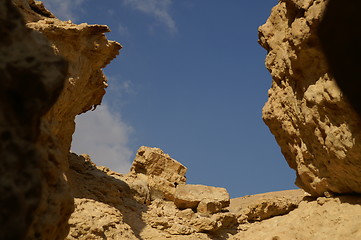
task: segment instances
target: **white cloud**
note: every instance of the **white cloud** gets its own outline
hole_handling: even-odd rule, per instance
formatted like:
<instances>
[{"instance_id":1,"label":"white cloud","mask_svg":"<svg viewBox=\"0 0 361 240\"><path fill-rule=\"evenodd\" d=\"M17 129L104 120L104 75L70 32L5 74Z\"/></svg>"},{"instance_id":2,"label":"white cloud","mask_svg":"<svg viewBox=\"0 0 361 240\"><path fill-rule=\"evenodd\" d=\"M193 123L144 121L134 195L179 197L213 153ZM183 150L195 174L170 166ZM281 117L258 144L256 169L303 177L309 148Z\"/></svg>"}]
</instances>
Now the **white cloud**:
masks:
<instances>
[{"instance_id":1,"label":"white cloud","mask_svg":"<svg viewBox=\"0 0 361 240\"><path fill-rule=\"evenodd\" d=\"M77 18L75 14L75 11L79 11L78 7L85 1L83 0L43 0L45 7L49 9L52 13L60 19L65 20L70 20L75 21Z\"/></svg>"},{"instance_id":2,"label":"white cloud","mask_svg":"<svg viewBox=\"0 0 361 240\"><path fill-rule=\"evenodd\" d=\"M160 22L166 26L168 30L171 34L176 34L177 32L178 31L174 20L171 16L169 11L173 0L123 0L123 3L132 7L137 10L146 14L154 17Z\"/></svg>"},{"instance_id":3,"label":"white cloud","mask_svg":"<svg viewBox=\"0 0 361 240\"><path fill-rule=\"evenodd\" d=\"M76 119L76 130L73 136L72 151L80 154L84 153L89 154L93 162L95 162L97 165L108 166L111 170L122 173L126 173L129 171L131 164L131 158L133 154L131 150L128 146L129 135L133 129L130 126L123 122L119 114L110 110L108 106L105 104L100 106L94 111L79 115Z\"/></svg>"},{"instance_id":4,"label":"white cloud","mask_svg":"<svg viewBox=\"0 0 361 240\"><path fill-rule=\"evenodd\" d=\"M120 23L119 22L117 29L119 33L123 36L125 36L129 35L129 33L128 28L124 25Z\"/></svg>"}]
</instances>

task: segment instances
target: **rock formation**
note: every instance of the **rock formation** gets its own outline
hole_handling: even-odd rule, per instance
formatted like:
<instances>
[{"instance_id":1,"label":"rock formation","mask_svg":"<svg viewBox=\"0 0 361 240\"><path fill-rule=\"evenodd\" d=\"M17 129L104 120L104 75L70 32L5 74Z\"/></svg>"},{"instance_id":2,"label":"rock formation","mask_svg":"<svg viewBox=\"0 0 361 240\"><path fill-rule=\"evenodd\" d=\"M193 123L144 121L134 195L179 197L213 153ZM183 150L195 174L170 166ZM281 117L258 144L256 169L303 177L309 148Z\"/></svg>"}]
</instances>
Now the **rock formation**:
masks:
<instances>
[{"instance_id":1,"label":"rock formation","mask_svg":"<svg viewBox=\"0 0 361 240\"><path fill-rule=\"evenodd\" d=\"M359 163L361 156L361 122L359 117L345 99L331 75L317 35L317 30L326 4L326 0L309 0L299 1L294 0L290 1L281 1L273 9L271 15L267 21L259 30L259 42L268 52L266 60L266 65L273 78L272 87L269 91L269 99L263 109L263 119L274 135L290 167L296 170L297 175L296 184L314 196L321 196L329 194L361 193L361 167Z\"/></svg>"},{"instance_id":2,"label":"rock formation","mask_svg":"<svg viewBox=\"0 0 361 240\"><path fill-rule=\"evenodd\" d=\"M50 133L49 122L45 120L44 116L53 106L63 88L67 70L67 63L60 57L55 55L53 50L45 38L40 34L27 28L20 12L12 4L10 0L0 1L0 70L1 74L0 85L0 134L1 138L0 151L0 203L2 208L0 216L0 239L64 239L68 231L67 220L73 210L73 201L61 166L63 161L56 141Z\"/></svg>"},{"instance_id":3,"label":"rock formation","mask_svg":"<svg viewBox=\"0 0 361 240\"><path fill-rule=\"evenodd\" d=\"M256 197L245 197L230 201L228 193L225 189L199 185L187 185L185 179L185 167L158 148L140 147L137 153L130 172L126 175L119 174L104 167L99 167L94 164L87 155L70 154L70 168L67 174L72 191L74 192L76 208L69 221L71 228L67 239L102 239L104 236L109 239L220 239L231 236L240 229L246 229L252 223L280 215L286 214L296 208L305 195L304 191L298 190L292 192L267 194ZM248 202L250 198L255 200Z\"/></svg>"},{"instance_id":4,"label":"rock formation","mask_svg":"<svg viewBox=\"0 0 361 240\"><path fill-rule=\"evenodd\" d=\"M75 126L74 122L75 116L92 108L99 104L105 92L106 80L101 70L113 58L117 55L120 45L105 38L104 33L110 30L106 26L82 24L78 25L58 20L38 1L14 0L1 1L1 61L0 68L2 73L1 86L1 161L1 206L9 206L1 215L2 222L1 239L22 239L25 235L27 239L64 239L69 231L68 219L74 208L74 201L65 174L68 170L68 155Z\"/></svg>"},{"instance_id":5,"label":"rock formation","mask_svg":"<svg viewBox=\"0 0 361 240\"><path fill-rule=\"evenodd\" d=\"M297 183L302 189L246 196L236 199L230 199L226 189L186 183L186 167L158 148L140 147L136 154L130 173L123 175L94 164L88 155L79 155L69 152L75 116L96 107L100 104L107 85L102 70L118 53L121 44L107 40L104 33L110 30L106 26L81 24L60 21L37 0L11 0L2 0L0 4L0 158L0 239L70 239L236 239L361 239L361 198L357 196L347 196L346 193L360 193L360 134L358 130L360 120L343 96L331 76L316 33L327 0L281 0L273 10L266 24L259 28L260 43L268 52L266 64L273 78L272 87L269 91L269 100L263 110L263 118L276 138L288 163L297 173ZM332 194L345 194L338 197Z\"/></svg>"},{"instance_id":6,"label":"rock formation","mask_svg":"<svg viewBox=\"0 0 361 240\"><path fill-rule=\"evenodd\" d=\"M331 73L335 78L339 87L360 116L361 114L361 108L359 91L361 88L361 81L355 79L355 77L359 75L359 68L358 59L361 54L361 46L358 44L354 44L355 40L355 36L361 35L361 30L358 26L360 25L361 21L359 14L359 10L361 7L361 2L357 0L350 0L345 5L343 0L328 0L328 3L319 27L318 32L323 51L324 52L329 64Z\"/></svg>"}]
</instances>

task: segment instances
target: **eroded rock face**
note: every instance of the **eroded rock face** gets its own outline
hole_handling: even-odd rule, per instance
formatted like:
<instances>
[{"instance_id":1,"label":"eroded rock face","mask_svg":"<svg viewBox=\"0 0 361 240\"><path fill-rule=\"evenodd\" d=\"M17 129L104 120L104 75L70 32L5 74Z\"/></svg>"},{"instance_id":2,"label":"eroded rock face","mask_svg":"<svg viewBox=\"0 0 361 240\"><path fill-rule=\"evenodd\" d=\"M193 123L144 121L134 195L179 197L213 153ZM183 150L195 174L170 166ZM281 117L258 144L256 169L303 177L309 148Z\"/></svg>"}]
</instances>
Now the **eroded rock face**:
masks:
<instances>
[{"instance_id":1,"label":"eroded rock face","mask_svg":"<svg viewBox=\"0 0 361 240\"><path fill-rule=\"evenodd\" d=\"M159 148L153 148L142 146L138 150L135 158L132 165L130 173L128 174L129 178L136 178L138 181L131 180L132 184L140 186L141 182L145 183L149 189L149 197L153 199L159 198L169 200L173 200L177 185L183 185L186 183L186 179L185 175L187 170L187 168L177 161L166 154Z\"/></svg>"},{"instance_id":2,"label":"eroded rock face","mask_svg":"<svg viewBox=\"0 0 361 240\"><path fill-rule=\"evenodd\" d=\"M1 175L3 187L1 188L2 206L8 206L1 219L7 219L2 225L4 231L0 231L4 239L13 239L27 235L27 239L64 239L69 230L68 219L74 208L74 203L65 174L68 170L68 154L74 127L75 116L99 105L105 92L106 80L101 70L118 54L120 44L107 40L104 33L110 30L106 26L81 24L77 25L56 19L39 1L28 0L1 1L1 61L0 68L2 73L1 84L1 123L1 156L2 162ZM12 3L19 9L15 9Z\"/></svg>"},{"instance_id":3,"label":"eroded rock face","mask_svg":"<svg viewBox=\"0 0 361 240\"><path fill-rule=\"evenodd\" d=\"M269 91L269 98L263 109L263 119L274 135L290 167L296 170L297 175L296 184L314 196L320 196L326 193L361 193L361 142L360 119L345 99L331 76L316 33L321 17L326 5L326 0L317 0L293 1L280 1L273 9L269 18L265 24L259 28L259 42L268 52L266 60L266 66L271 73L273 79L272 87Z\"/></svg>"},{"instance_id":4,"label":"eroded rock face","mask_svg":"<svg viewBox=\"0 0 361 240\"><path fill-rule=\"evenodd\" d=\"M229 194L225 188L213 187L212 186L198 185L186 184L188 185L181 185L177 186L175 193L174 202L177 207L181 209L189 208L194 209L198 209L202 212L207 212L207 209L212 212L220 212L221 209L229 206L230 200Z\"/></svg>"},{"instance_id":5,"label":"eroded rock face","mask_svg":"<svg viewBox=\"0 0 361 240\"><path fill-rule=\"evenodd\" d=\"M77 155L73 153L69 154L70 167L67 173L69 183L75 196L76 209L69 221L71 225L70 232L67 239L102 239L102 235L112 239L210 239L207 234L213 234L217 235L219 230L231 228L237 223L236 213L228 212L229 196L225 189L198 185L186 185L185 180L185 167L158 148L140 147L133 163L132 171L126 175L119 174L104 167L99 167L92 163L88 155ZM185 209L180 209L176 206L174 198L170 199L165 198L165 192L170 192L183 186L187 186L192 194L188 194L185 202L197 202L195 209L191 210L191 206L187 205ZM164 187L165 184L175 181L182 184ZM151 197L156 188L156 196Z\"/></svg>"},{"instance_id":6,"label":"eroded rock face","mask_svg":"<svg viewBox=\"0 0 361 240\"><path fill-rule=\"evenodd\" d=\"M314 201L303 201L299 204L298 208L286 215L280 216L265 220L261 222L244 226L243 230L227 239L234 240L242 239L257 240L271 239L274 240L292 239L311 240L318 240L339 239L352 240L361 238L361 231L359 227L361 223L360 219L361 209L361 198L354 196L341 196L343 197L327 198L321 197Z\"/></svg>"},{"instance_id":7,"label":"eroded rock face","mask_svg":"<svg viewBox=\"0 0 361 240\"><path fill-rule=\"evenodd\" d=\"M290 190L278 192L273 192L261 194L246 196L234 199L231 199L230 207L229 208L231 212L236 213L237 219L240 224L249 223L260 221L274 217L287 214L298 207L299 203L310 195L300 189L296 190Z\"/></svg>"},{"instance_id":8,"label":"eroded rock face","mask_svg":"<svg viewBox=\"0 0 361 240\"><path fill-rule=\"evenodd\" d=\"M33 22L26 24L31 28L40 32L46 36L53 45L55 51L69 62L68 74L68 78L65 84L64 89L54 107L53 106L45 117L52 122L51 128L52 133L58 140L65 155L69 152L71 143L72 135L75 130L75 125L74 120L77 115L96 108L97 105L100 105L107 86L107 81L102 70L118 53L121 47L119 43L107 40L104 34L110 31L108 27L103 25L89 25L84 23L79 25L74 24L70 22L64 22L54 18L46 18L37 22Z\"/></svg>"},{"instance_id":9,"label":"eroded rock face","mask_svg":"<svg viewBox=\"0 0 361 240\"><path fill-rule=\"evenodd\" d=\"M42 2L31 0L12 0L21 11L27 23L28 27L40 32L50 41L55 52L66 59L69 64L67 76L63 90L57 102L46 115L47 120L51 122L51 132L57 139L63 153L65 160L70 149L71 141L75 128L74 120L76 116L89 110L95 109L97 105L100 105L107 86L107 80L102 71L107 64L118 55L121 45L113 41L109 41L104 34L110 31L106 25L89 25L85 23L79 24L74 24L70 21L62 21L58 19L49 11L44 6ZM66 160L63 164L67 165Z\"/></svg>"},{"instance_id":10,"label":"eroded rock face","mask_svg":"<svg viewBox=\"0 0 361 240\"><path fill-rule=\"evenodd\" d=\"M42 118L54 104L62 90L67 70L67 63L60 57L55 55L53 50L45 38L38 33L27 28L20 12L13 5L10 0L5 0L0 2L0 122L0 204L2 208L0 216L0 239L64 239L68 232L69 228L67 221L73 209L73 199L70 194L62 169L58 167L62 161L57 144L49 131L49 123Z\"/></svg>"}]
</instances>

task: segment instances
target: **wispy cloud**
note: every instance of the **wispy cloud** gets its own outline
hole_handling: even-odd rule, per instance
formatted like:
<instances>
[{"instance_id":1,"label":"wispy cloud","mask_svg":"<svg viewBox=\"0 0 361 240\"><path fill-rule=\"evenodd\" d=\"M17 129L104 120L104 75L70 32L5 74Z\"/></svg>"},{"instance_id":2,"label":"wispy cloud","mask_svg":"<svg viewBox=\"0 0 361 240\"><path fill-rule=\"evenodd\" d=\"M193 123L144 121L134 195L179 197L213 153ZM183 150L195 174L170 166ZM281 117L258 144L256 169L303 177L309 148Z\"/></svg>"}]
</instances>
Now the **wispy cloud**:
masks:
<instances>
[{"instance_id":1,"label":"wispy cloud","mask_svg":"<svg viewBox=\"0 0 361 240\"><path fill-rule=\"evenodd\" d=\"M122 35L123 36L128 36L129 34L128 28L124 25L121 23L119 23L117 29L118 33Z\"/></svg>"},{"instance_id":2,"label":"wispy cloud","mask_svg":"<svg viewBox=\"0 0 361 240\"><path fill-rule=\"evenodd\" d=\"M126 173L129 171L131 164L131 158L133 154L128 145L129 136L132 130L130 126L123 122L119 113L112 112L108 106L105 104L100 106L94 111L79 115L76 119L76 130L73 136L72 151L80 154L84 153L89 154L93 162L94 162L98 165L106 166L115 171L122 173Z\"/></svg>"},{"instance_id":3,"label":"wispy cloud","mask_svg":"<svg viewBox=\"0 0 361 240\"><path fill-rule=\"evenodd\" d=\"M65 20L70 20L74 21L78 18L76 16L76 12L80 13L79 12L79 9L76 9L85 1L83 0L43 0L43 2L46 8L47 8L53 13L60 19Z\"/></svg>"},{"instance_id":4,"label":"wispy cloud","mask_svg":"<svg viewBox=\"0 0 361 240\"><path fill-rule=\"evenodd\" d=\"M170 13L170 7L172 3L173 0L123 0L123 4L130 6L135 9L148 15L155 17L158 21L166 26L168 30L171 34L176 34L178 31L175 22Z\"/></svg>"}]
</instances>

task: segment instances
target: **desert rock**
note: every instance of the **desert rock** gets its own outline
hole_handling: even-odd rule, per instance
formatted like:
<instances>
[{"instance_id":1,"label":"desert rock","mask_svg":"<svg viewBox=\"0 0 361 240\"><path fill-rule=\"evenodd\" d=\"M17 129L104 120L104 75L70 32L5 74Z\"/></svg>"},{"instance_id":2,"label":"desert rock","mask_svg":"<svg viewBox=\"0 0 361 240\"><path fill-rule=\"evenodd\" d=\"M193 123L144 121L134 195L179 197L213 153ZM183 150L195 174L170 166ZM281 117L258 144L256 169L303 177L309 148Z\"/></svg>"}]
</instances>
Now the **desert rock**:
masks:
<instances>
[{"instance_id":1,"label":"desert rock","mask_svg":"<svg viewBox=\"0 0 361 240\"><path fill-rule=\"evenodd\" d=\"M266 64L273 78L272 87L269 92L270 98L263 111L263 117L275 136L289 164L297 173L297 183L303 189L267 193L230 199L226 189L186 183L186 167L158 148L140 147L136 154L130 173L123 175L93 163L88 155L69 152L75 116L100 105L107 83L102 70L118 53L121 44L107 40L104 34L109 30L107 26L99 25L76 24L60 21L43 6L41 2L32 0L12 0L20 12L12 5L10 0L0 1L0 70L2 74L0 81L0 201L2 208L0 222L0 239L85 239L176 239L180 240L197 239L353 239L361 238L360 224L361 208L361 197L345 193L360 193L360 168L358 162L360 155L360 121L334 82L320 47L316 31L326 4L324 0L281 0L273 10L269 19L259 30L260 43L268 50Z\"/></svg>"},{"instance_id":2,"label":"desert rock","mask_svg":"<svg viewBox=\"0 0 361 240\"><path fill-rule=\"evenodd\" d=\"M230 198L228 193L226 189L222 188L208 186L202 185L196 185L189 184L185 185L181 185L177 186L175 193L175 197L174 202L177 207L181 209L189 208L196 209L201 202L200 209L214 208L215 211L218 207L217 206L218 204L221 208L229 206ZM213 205L214 207L210 206Z\"/></svg>"},{"instance_id":3,"label":"desert rock","mask_svg":"<svg viewBox=\"0 0 361 240\"><path fill-rule=\"evenodd\" d=\"M20 12L14 6L10 0L0 1L0 70L1 74L0 83L0 172L0 203L2 209L0 219L0 239L64 239L69 230L67 221L74 207L63 169L59 167L64 160L59 152L59 146L50 132L49 122L44 119L44 115L52 108L62 90L67 71L67 64L62 57L56 56L48 41L40 34L25 26L25 22Z\"/></svg>"},{"instance_id":4,"label":"desert rock","mask_svg":"<svg viewBox=\"0 0 361 240\"><path fill-rule=\"evenodd\" d=\"M314 196L321 196L329 194L361 193L361 166L359 162L361 155L361 120L346 100L329 72L329 68L321 48L319 39L316 34L327 0L292 1L280 1L273 9L269 18L265 24L259 28L259 42L268 52L266 60L266 66L269 70L273 78L272 87L269 91L269 98L263 109L263 119L274 135L290 167L296 170L297 175L296 184Z\"/></svg>"},{"instance_id":5,"label":"desert rock","mask_svg":"<svg viewBox=\"0 0 361 240\"><path fill-rule=\"evenodd\" d=\"M75 130L75 125L74 120L77 115L96 108L97 105L100 105L107 86L107 81L102 70L118 53L121 46L116 42L107 40L105 33L110 31L108 27L103 25L89 25L84 23L79 25L74 24L70 22L64 22L54 18L47 18L34 22L29 22L27 26L40 32L47 37L52 44L55 51L69 62L68 74L68 78L65 84L64 89L54 107L47 113L46 118L52 122L51 129L53 135L57 138L62 150L66 156L69 151L71 143L72 135Z\"/></svg>"},{"instance_id":6,"label":"desert rock","mask_svg":"<svg viewBox=\"0 0 361 240\"><path fill-rule=\"evenodd\" d=\"M239 224L246 223L250 223L267 219L277 216L283 215L287 214L298 207L299 203L303 200L309 195L299 188L295 190L290 190L278 192L273 192L248 196L232 199L231 200L229 208L230 212L236 213Z\"/></svg>"},{"instance_id":7,"label":"desert rock","mask_svg":"<svg viewBox=\"0 0 361 240\"><path fill-rule=\"evenodd\" d=\"M342 196L344 197L328 198L321 197L316 201L302 201L297 208L286 215L279 216L249 225L247 228L232 236L228 239L235 240L243 239L258 240L270 239L277 240L290 239L313 240L343 239L348 240L352 240L361 238L361 232L359 227L361 223L360 220L361 212L360 197L350 196Z\"/></svg>"},{"instance_id":8,"label":"desert rock","mask_svg":"<svg viewBox=\"0 0 361 240\"><path fill-rule=\"evenodd\" d=\"M28 0L1 1L1 56L3 77L1 90L2 110L7 112L2 122L9 130L4 130L4 137L1 141L2 154L4 154L2 172L3 182L13 189L2 195L9 206L14 206L14 211L9 207L6 215L12 214L12 218L3 215L1 219L7 219L7 224L1 224L5 228L1 233L7 232L21 236L27 235L27 239L64 239L69 230L68 219L74 208L74 200L65 174L68 170L68 154L75 125L74 120L76 115L84 112L100 104L106 86L106 80L101 69L117 55L121 45L106 39L104 33L110 30L106 26L81 24L77 25L57 19L38 1ZM13 222L19 222L18 227ZM9 236L5 239L14 239ZM8 181L14 181L13 185Z\"/></svg>"},{"instance_id":9,"label":"desert rock","mask_svg":"<svg viewBox=\"0 0 361 240\"><path fill-rule=\"evenodd\" d=\"M154 199L159 198L170 200L173 200L177 185L183 185L186 183L186 179L185 175L187 170L187 168L177 161L166 154L159 148L153 148L142 146L138 150L130 171L131 172L127 175L131 178L135 178L139 181L135 182L138 186L142 185L141 182L145 183L146 181L149 189L150 198Z\"/></svg>"}]
</instances>

